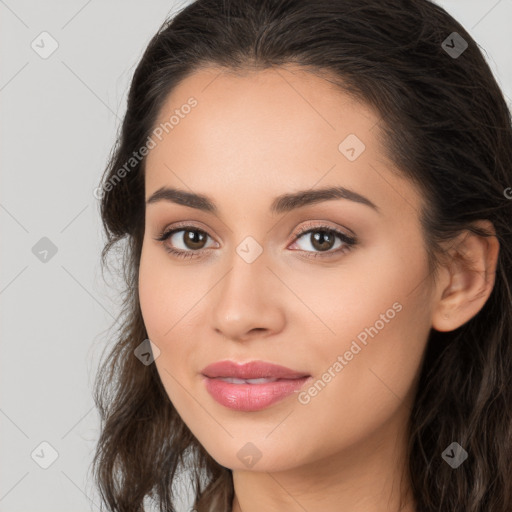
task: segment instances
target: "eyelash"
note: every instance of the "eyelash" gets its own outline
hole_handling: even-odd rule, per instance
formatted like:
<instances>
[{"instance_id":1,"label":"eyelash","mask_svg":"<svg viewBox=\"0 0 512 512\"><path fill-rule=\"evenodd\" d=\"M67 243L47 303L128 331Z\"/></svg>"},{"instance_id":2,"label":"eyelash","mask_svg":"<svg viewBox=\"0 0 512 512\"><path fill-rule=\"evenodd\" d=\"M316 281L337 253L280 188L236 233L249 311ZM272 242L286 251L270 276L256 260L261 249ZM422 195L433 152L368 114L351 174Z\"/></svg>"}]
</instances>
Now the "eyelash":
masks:
<instances>
[{"instance_id":1,"label":"eyelash","mask_svg":"<svg viewBox=\"0 0 512 512\"><path fill-rule=\"evenodd\" d=\"M292 243L294 243L306 234L313 232L321 232L333 234L339 238L345 244L343 247L331 252L325 251L319 251L315 252L307 251L302 251L308 254L307 258L316 258L320 257L327 258L335 255L342 254L351 250L358 243L357 238L351 237L336 229L325 225L319 225L311 227L307 225L294 234L295 237ZM206 249L184 251L175 249L166 245L165 242L174 234L181 231L194 231L202 233L209 237L208 233L203 230L191 225L184 225L165 230L154 239L162 243L166 251L176 257L186 259L196 257L198 253Z\"/></svg>"}]
</instances>

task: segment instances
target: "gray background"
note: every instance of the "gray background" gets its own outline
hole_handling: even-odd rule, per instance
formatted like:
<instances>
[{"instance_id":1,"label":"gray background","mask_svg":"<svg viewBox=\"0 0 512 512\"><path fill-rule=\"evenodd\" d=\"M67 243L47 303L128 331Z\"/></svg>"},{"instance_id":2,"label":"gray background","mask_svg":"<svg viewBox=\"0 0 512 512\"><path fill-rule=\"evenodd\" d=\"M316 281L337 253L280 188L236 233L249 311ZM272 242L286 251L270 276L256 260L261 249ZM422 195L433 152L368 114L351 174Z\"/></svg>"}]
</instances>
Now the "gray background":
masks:
<instances>
[{"instance_id":1,"label":"gray background","mask_svg":"<svg viewBox=\"0 0 512 512\"><path fill-rule=\"evenodd\" d=\"M102 173L123 115L129 82L143 50L166 16L189 2L105 0L56 1L0 0L0 42L1 158L0 220L2 232L0 278L1 322L0 399L0 512L30 511L59 512L100 510L97 493L87 476L99 430L99 419L90 392L107 330L118 312L119 296L102 279L98 260L103 241L97 200L93 193ZM512 36L509 23L512 18L512 0L445 0L437 2L465 26L482 48L512 107ZM39 53L52 47L46 38L43 49L38 36L45 30L58 44L57 50L45 60L31 46L33 40L40 45ZM59 456L46 470L39 465L51 462L52 449L40 443L49 443ZM44 236L57 248L56 254L40 252L48 248Z\"/></svg>"}]
</instances>

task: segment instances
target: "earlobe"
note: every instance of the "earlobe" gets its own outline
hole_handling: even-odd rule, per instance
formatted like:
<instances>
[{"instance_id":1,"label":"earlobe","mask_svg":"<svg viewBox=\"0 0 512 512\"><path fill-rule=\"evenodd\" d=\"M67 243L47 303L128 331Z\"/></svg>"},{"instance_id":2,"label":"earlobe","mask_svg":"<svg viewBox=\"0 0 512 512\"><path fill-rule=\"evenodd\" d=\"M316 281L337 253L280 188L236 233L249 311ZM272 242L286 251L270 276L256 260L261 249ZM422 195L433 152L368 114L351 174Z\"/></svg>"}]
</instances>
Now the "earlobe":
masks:
<instances>
[{"instance_id":1,"label":"earlobe","mask_svg":"<svg viewBox=\"0 0 512 512\"><path fill-rule=\"evenodd\" d=\"M432 320L432 327L439 331L452 331L463 325L476 315L483 307L490 295L494 286L499 250L499 242L495 234L494 227L490 221L484 220L473 223L477 227L482 228L493 234L486 237L467 231L460 235L460 239L450 252L450 257L445 269L450 277L440 284L443 288L439 291L440 298L434 306Z\"/></svg>"}]
</instances>

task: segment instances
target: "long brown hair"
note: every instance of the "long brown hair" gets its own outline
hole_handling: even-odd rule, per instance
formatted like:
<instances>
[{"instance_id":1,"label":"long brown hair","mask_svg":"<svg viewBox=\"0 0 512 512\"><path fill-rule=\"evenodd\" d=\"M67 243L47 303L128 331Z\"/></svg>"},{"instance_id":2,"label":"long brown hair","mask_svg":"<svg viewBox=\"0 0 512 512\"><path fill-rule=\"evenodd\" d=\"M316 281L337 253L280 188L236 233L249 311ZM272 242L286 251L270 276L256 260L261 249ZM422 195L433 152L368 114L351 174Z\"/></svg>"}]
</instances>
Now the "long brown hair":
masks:
<instances>
[{"instance_id":1,"label":"long brown hair","mask_svg":"<svg viewBox=\"0 0 512 512\"><path fill-rule=\"evenodd\" d=\"M144 159L129 160L146 144L166 96L185 78L205 65L238 72L293 63L330 78L345 92L375 108L383 118L380 124L383 145L398 171L422 189L427 206L420 215L433 275L443 255L441 245L467 229L485 237L491 235L472 226L473 221L486 218L493 223L500 246L494 289L481 311L465 324L452 332L431 331L409 427L409 472L418 512L510 512L512 508L512 245L511 233L512 199L512 133L511 118L505 99L475 40L444 9L427 0L197 0L166 21L151 40L134 73L122 127L101 182L101 215L107 238L102 254L102 266L114 248L125 285L118 329L110 336L115 342L96 377L94 398L101 416L101 432L93 462L95 479L107 510L123 512L143 511L148 498L163 511L176 511L175 484L182 469L189 469L197 511L231 512L233 493L232 471L219 465L201 446L179 416L166 393L154 364L142 365L133 352L148 337L139 306L138 269L144 232ZM455 471L440 456L452 442L458 442L470 455Z\"/></svg>"}]
</instances>

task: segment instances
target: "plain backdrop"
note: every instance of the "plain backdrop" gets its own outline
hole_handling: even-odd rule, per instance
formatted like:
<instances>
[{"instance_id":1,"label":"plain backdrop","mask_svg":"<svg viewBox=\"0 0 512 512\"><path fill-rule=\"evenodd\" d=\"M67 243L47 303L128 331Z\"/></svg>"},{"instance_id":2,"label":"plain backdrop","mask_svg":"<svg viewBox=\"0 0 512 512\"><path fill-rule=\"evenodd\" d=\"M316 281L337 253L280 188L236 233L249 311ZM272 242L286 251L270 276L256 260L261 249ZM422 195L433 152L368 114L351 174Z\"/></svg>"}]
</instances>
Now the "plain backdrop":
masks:
<instances>
[{"instance_id":1,"label":"plain backdrop","mask_svg":"<svg viewBox=\"0 0 512 512\"><path fill-rule=\"evenodd\" d=\"M1 246L0 285L1 317L0 398L0 512L82 512L99 510L98 496L87 476L99 430L99 420L90 391L104 341L103 334L115 319L120 298L101 279L99 257L103 241L97 200L93 193L100 179L125 110L126 97L131 76L149 40L167 16L189 2L116 0L47 0L43 2L24 0L0 0L1 193L0 198ZM510 28L512 0L439 0L439 4L463 24L480 46L511 105L512 92L512 34ZM59 46L49 57L41 55L52 50L52 44ZM182 511L190 510L185 495Z\"/></svg>"}]
</instances>

